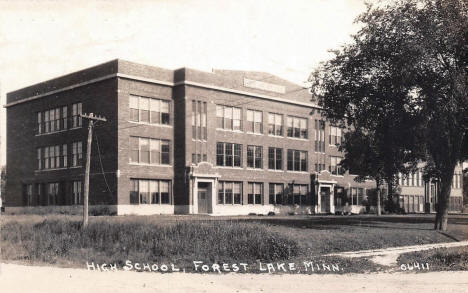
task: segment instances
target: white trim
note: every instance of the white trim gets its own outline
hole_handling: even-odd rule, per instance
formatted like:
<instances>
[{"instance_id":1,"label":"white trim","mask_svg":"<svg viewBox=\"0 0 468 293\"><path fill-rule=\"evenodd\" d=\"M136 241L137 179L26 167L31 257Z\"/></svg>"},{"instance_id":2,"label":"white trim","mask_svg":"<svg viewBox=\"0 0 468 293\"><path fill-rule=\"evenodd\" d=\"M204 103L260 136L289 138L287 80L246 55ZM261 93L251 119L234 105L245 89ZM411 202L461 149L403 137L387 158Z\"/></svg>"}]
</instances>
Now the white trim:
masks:
<instances>
[{"instance_id":1,"label":"white trim","mask_svg":"<svg viewBox=\"0 0 468 293\"><path fill-rule=\"evenodd\" d=\"M9 103L3 106L6 108L19 104L54 94L73 89L79 87L116 77L151 83L173 87L177 86L184 85L210 89L231 93L254 97L283 103L321 109L318 105L296 101L260 94L239 90L205 84L191 81L180 81L176 83L165 81L141 77L119 73L114 73L105 76L69 86L37 95L22 99Z\"/></svg>"}]
</instances>

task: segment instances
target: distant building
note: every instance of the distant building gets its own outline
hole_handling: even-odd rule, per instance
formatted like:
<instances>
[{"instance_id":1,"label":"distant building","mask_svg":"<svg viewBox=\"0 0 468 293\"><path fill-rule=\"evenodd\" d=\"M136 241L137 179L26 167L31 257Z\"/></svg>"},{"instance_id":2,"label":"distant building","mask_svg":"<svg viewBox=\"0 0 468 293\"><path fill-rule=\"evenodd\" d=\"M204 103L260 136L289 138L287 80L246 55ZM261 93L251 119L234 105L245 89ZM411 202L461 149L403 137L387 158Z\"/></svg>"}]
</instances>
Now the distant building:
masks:
<instances>
[{"instance_id":1,"label":"distant building","mask_svg":"<svg viewBox=\"0 0 468 293\"><path fill-rule=\"evenodd\" d=\"M342 138L342 130L328 123L320 116L308 90L300 86L266 73L242 71L218 70L206 72L185 68L170 70L132 63L120 59L60 77L12 92L7 95L7 151L8 173L6 200L7 212L20 212L30 210L62 211L76 213L81 211L83 192L84 158L86 153L87 123L79 117L80 113L92 113L107 117L107 122L96 125L92 148L90 187L90 209L120 214L199 214L230 215L280 213L333 213L343 211L358 213L366 210L372 190L376 184L372 181L356 183L353 176L342 172L339 164L342 156L337 147ZM420 212L420 198L426 188L408 189L405 184L401 194L408 195L408 203L419 208L408 208L408 212ZM454 189L453 196L458 198L458 191ZM415 205L415 195L419 196ZM424 202L432 197L424 197Z\"/></svg>"}]
</instances>

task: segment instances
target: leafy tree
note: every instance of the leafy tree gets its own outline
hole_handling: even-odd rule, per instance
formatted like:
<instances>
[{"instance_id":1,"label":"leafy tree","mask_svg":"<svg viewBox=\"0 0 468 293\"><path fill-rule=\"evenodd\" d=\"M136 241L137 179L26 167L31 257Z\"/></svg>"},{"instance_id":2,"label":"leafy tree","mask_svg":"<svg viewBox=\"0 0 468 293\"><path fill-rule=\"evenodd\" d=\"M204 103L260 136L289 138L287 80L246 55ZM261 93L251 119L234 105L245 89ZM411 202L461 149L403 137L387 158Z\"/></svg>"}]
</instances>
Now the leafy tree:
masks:
<instances>
[{"instance_id":1,"label":"leafy tree","mask_svg":"<svg viewBox=\"0 0 468 293\"><path fill-rule=\"evenodd\" d=\"M390 157L395 156L398 160L395 171L402 167L399 163L407 161L409 166L419 159L428 162L425 174L439 181L440 188L435 225L436 229L447 230L448 203L455 165L468 156L467 140L468 122L468 11L466 0L401 0L386 4L368 5L368 10L356 20L362 25L360 31L353 36L353 42L334 52L335 56L315 71L311 76L313 88L327 116L332 119L345 121L348 126L372 136L372 140L381 143L386 141L391 142L387 146ZM374 138L381 135L387 138Z\"/></svg>"}]
</instances>

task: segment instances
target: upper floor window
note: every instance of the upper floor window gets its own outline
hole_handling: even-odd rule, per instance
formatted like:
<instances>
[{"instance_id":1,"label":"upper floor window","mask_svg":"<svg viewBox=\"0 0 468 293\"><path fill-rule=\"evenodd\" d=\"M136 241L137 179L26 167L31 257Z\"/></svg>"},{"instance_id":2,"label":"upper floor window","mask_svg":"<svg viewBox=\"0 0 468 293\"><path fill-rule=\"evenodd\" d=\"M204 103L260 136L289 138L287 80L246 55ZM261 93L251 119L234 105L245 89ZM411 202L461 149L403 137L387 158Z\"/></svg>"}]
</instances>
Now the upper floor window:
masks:
<instances>
[{"instance_id":1,"label":"upper floor window","mask_svg":"<svg viewBox=\"0 0 468 293\"><path fill-rule=\"evenodd\" d=\"M329 144L332 145L338 145L342 143L342 128L334 126L330 126L329 129Z\"/></svg>"},{"instance_id":2,"label":"upper floor window","mask_svg":"<svg viewBox=\"0 0 468 293\"><path fill-rule=\"evenodd\" d=\"M283 149L279 148L269 147L268 152L268 169L277 170L282 170L283 168Z\"/></svg>"},{"instance_id":3,"label":"upper floor window","mask_svg":"<svg viewBox=\"0 0 468 293\"><path fill-rule=\"evenodd\" d=\"M242 121L241 108L233 107L229 106L217 105L216 108L216 127L220 129L232 130L237 131L242 131Z\"/></svg>"},{"instance_id":4,"label":"upper floor window","mask_svg":"<svg viewBox=\"0 0 468 293\"><path fill-rule=\"evenodd\" d=\"M37 132L38 134L55 132L67 129L67 106L62 106L64 107L60 107L41 112L37 112Z\"/></svg>"},{"instance_id":5,"label":"upper floor window","mask_svg":"<svg viewBox=\"0 0 468 293\"><path fill-rule=\"evenodd\" d=\"M268 114L268 119L269 135L282 136L283 134L283 115L279 114L271 113Z\"/></svg>"},{"instance_id":6,"label":"upper floor window","mask_svg":"<svg viewBox=\"0 0 468 293\"><path fill-rule=\"evenodd\" d=\"M38 170L57 169L61 168L65 168L68 166L67 145L63 144L64 145L46 146L48 147L37 148L37 152Z\"/></svg>"},{"instance_id":7,"label":"upper floor window","mask_svg":"<svg viewBox=\"0 0 468 293\"><path fill-rule=\"evenodd\" d=\"M72 166L80 166L82 165L83 157L82 146L82 142L80 141L78 142L73 142L72 145Z\"/></svg>"},{"instance_id":8,"label":"upper floor window","mask_svg":"<svg viewBox=\"0 0 468 293\"><path fill-rule=\"evenodd\" d=\"M261 111L249 110L247 110L247 122L246 131L249 132L262 134L263 132L263 116Z\"/></svg>"},{"instance_id":9,"label":"upper floor window","mask_svg":"<svg viewBox=\"0 0 468 293\"><path fill-rule=\"evenodd\" d=\"M321 120L315 120L315 152L319 152L324 153L325 151L325 121Z\"/></svg>"},{"instance_id":10,"label":"upper floor window","mask_svg":"<svg viewBox=\"0 0 468 293\"><path fill-rule=\"evenodd\" d=\"M216 152L216 165L218 166L237 167L241 167L242 157L242 145L240 144L226 143L218 142Z\"/></svg>"},{"instance_id":11,"label":"upper floor window","mask_svg":"<svg viewBox=\"0 0 468 293\"><path fill-rule=\"evenodd\" d=\"M219 181L218 184L218 204L241 204L242 202L242 184L241 182Z\"/></svg>"},{"instance_id":12,"label":"upper floor window","mask_svg":"<svg viewBox=\"0 0 468 293\"><path fill-rule=\"evenodd\" d=\"M263 183L259 183L249 182L248 185L248 204L262 204L263 192Z\"/></svg>"},{"instance_id":13,"label":"upper floor window","mask_svg":"<svg viewBox=\"0 0 468 293\"><path fill-rule=\"evenodd\" d=\"M82 113L82 103L76 103L72 105L72 128L81 127L82 125L82 117L80 116Z\"/></svg>"},{"instance_id":14,"label":"upper floor window","mask_svg":"<svg viewBox=\"0 0 468 293\"><path fill-rule=\"evenodd\" d=\"M330 156L330 162L329 169L330 173L334 174L335 175L343 175L344 173L344 172L342 168L339 164L341 163L342 158L340 157L334 156Z\"/></svg>"},{"instance_id":15,"label":"upper floor window","mask_svg":"<svg viewBox=\"0 0 468 293\"><path fill-rule=\"evenodd\" d=\"M248 145L247 148L247 167L252 168L262 169L263 167L263 150L262 146L256 146Z\"/></svg>"},{"instance_id":16,"label":"upper floor window","mask_svg":"<svg viewBox=\"0 0 468 293\"><path fill-rule=\"evenodd\" d=\"M130 96L129 100L130 114L130 121L141 122L146 123L155 124L170 125L170 103L171 102L159 99L136 96Z\"/></svg>"},{"instance_id":17,"label":"upper floor window","mask_svg":"<svg viewBox=\"0 0 468 293\"><path fill-rule=\"evenodd\" d=\"M192 138L195 139L202 140L206 140L207 138L207 104L206 102L196 101L192 101Z\"/></svg>"},{"instance_id":18,"label":"upper floor window","mask_svg":"<svg viewBox=\"0 0 468 293\"><path fill-rule=\"evenodd\" d=\"M287 154L287 170L294 171L299 171L306 172L307 170L307 151L303 151L295 150L288 149Z\"/></svg>"},{"instance_id":19,"label":"upper floor window","mask_svg":"<svg viewBox=\"0 0 468 293\"><path fill-rule=\"evenodd\" d=\"M325 170L325 164L323 163L315 163L315 171L318 172L322 172L320 171Z\"/></svg>"},{"instance_id":20,"label":"upper floor window","mask_svg":"<svg viewBox=\"0 0 468 293\"><path fill-rule=\"evenodd\" d=\"M290 137L300 138L307 139L308 135L307 123L307 119L303 118L288 116L287 119L287 136Z\"/></svg>"},{"instance_id":21,"label":"upper floor window","mask_svg":"<svg viewBox=\"0 0 468 293\"><path fill-rule=\"evenodd\" d=\"M154 164L155 165L166 165L170 164L170 158L169 154L170 150L170 144L169 140L163 140L150 138L138 137L130 136L130 163Z\"/></svg>"}]
</instances>

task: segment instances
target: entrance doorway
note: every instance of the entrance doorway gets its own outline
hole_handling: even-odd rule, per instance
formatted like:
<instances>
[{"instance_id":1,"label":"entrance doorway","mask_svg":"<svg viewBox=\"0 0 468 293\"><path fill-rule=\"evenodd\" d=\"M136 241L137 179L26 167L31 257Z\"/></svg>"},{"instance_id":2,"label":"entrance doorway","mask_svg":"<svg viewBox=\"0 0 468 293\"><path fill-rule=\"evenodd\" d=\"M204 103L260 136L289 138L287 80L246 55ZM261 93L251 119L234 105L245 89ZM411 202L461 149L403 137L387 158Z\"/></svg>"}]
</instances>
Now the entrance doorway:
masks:
<instances>
[{"instance_id":1,"label":"entrance doorway","mask_svg":"<svg viewBox=\"0 0 468 293\"><path fill-rule=\"evenodd\" d=\"M321 210L319 210L323 213L329 213L331 212L330 207L330 187L325 187L321 186L320 188L321 204L320 203Z\"/></svg>"},{"instance_id":2,"label":"entrance doorway","mask_svg":"<svg viewBox=\"0 0 468 293\"><path fill-rule=\"evenodd\" d=\"M197 188L198 186L198 213L205 214L207 214L209 210L210 198L209 193L210 195L210 183L204 182L199 182Z\"/></svg>"}]
</instances>

